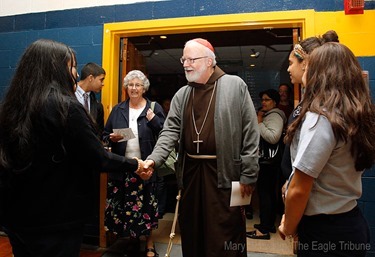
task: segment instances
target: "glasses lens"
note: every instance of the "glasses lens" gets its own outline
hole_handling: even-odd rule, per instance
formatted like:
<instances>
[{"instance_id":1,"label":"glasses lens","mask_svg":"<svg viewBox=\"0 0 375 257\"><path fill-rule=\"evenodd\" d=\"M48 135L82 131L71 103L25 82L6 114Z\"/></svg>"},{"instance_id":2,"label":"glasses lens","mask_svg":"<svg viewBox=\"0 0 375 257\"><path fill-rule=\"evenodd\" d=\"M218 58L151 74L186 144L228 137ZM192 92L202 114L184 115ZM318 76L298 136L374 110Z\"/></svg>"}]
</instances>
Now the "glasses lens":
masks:
<instances>
[{"instance_id":1,"label":"glasses lens","mask_svg":"<svg viewBox=\"0 0 375 257\"><path fill-rule=\"evenodd\" d=\"M129 85L128 83L128 87L132 88L133 87L138 88L144 85L136 83L135 84L131 83Z\"/></svg>"}]
</instances>

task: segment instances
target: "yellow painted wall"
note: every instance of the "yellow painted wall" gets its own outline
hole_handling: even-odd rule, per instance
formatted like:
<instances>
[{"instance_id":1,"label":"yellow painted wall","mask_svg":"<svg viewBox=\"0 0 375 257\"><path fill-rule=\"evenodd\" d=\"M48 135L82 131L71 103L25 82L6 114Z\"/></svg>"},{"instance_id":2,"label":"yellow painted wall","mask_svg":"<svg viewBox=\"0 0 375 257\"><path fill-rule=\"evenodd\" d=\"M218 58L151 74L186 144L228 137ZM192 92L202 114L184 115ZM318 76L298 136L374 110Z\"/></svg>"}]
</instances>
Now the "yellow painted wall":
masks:
<instances>
[{"instance_id":1,"label":"yellow painted wall","mask_svg":"<svg viewBox=\"0 0 375 257\"><path fill-rule=\"evenodd\" d=\"M319 12L315 13L315 35L320 35L331 29L335 30L339 36L340 43L347 45L352 50L356 56L375 56L375 10L365 10L365 14L351 15L345 15L344 11L336 12Z\"/></svg>"},{"instance_id":2,"label":"yellow painted wall","mask_svg":"<svg viewBox=\"0 0 375 257\"><path fill-rule=\"evenodd\" d=\"M302 39L307 37L321 35L330 30L334 30L338 33L340 42L348 46L354 53L358 57L370 56L375 57L375 30L373 27L375 23L375 10L365 10L365 14L351 15L345 15L344 11L330 12L316 12L313 10L294 10L286 11L233 14L224 15L202 16L179 18L149 20L129 22L112 23L104 24L103 37L103 68L108 72L106 78L106 86L102 91L102 102L105 108L105 118L107 118L112 108L118 101L119 49L120 37L132 37L132 36L165 34L184 33L195 31L216 31L226 29L234 30L239 29L259 29L267 27L297 27L301 28L301 35Z\"/></svg>"}]
</instances>

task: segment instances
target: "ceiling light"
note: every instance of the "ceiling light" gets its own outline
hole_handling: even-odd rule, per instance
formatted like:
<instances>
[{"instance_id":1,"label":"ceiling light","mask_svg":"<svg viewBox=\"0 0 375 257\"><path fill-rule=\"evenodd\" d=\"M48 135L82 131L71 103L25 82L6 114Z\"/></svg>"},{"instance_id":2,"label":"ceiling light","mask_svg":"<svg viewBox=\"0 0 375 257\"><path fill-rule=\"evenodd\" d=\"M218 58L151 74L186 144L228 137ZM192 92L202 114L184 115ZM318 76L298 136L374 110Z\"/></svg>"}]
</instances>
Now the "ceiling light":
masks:
<instances>
[{"instance_id":1,"label":"ceiling light","mask_svg":"<svg viewBox=\"0 0 375 257\"><path fill-rule=\"evenodd\" d=\"M161 35L160 38L162 39L166 39L168 37L164 35Z\"/></svg>"}]
</instances>

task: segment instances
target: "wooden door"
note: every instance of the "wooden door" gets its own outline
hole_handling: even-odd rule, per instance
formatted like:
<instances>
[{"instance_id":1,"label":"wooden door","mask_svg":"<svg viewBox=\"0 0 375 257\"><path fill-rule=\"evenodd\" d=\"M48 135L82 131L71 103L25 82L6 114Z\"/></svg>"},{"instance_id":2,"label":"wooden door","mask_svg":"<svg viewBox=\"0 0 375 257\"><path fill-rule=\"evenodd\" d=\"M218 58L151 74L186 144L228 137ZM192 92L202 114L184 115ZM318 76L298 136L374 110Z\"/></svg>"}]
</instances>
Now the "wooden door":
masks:
<instances>
[{"instance_id":1,"label":"wooden door","mask_svg":"<svg viewBox=\"0 0 375 257\"><path fill-rule=\"evenodd\" d=\"M121 77L119 83L119 87L118 92L122 92L119 95L119 102L123 101L127 98L127 94L123 86L123 82L124 78L128 72L135 69L140 70L146 75L146 66L144 57L142 55L128 39L129 38L124 38L120 41L121 43L121 56L120 60L121 64L119 66L121 70ZM106 203L107 183L108 177L107 173L103 172L100 176L100 190L99 223L99 247L105 248L109 246L114 240L113 236L105 231L104 226L104 215Z\"/></svg>"},{"instance_id":2,"label":"wooden door","mask_svg":"<svg viewBox=\"0 0 375 257\"><path fill-rule=\"evenodd\" d=\"M122 89L121 92L121 101L123 101L127 98L127 94L123 86L123 81L128 72L132 70L138 70L142 71L147 77L145 59L143 56L129 40L128 38L123 38L122 41L122 52L121 79L120 84Z\"/></svg>"},{"instance_id":3,"label":"wooden door","mask_svg":"<svg viewBox=\"0 0 375 257\"><path fill-rule=\"evenodd\" d=\"M294 106L295 108L298 104L300 102L302 93L301 92L301 85L297 83L293 85L294 89ZM301 41L300 40L299 30L300 29L297 28L293 29L293 46Z\"/></svg>"}]
</instances>

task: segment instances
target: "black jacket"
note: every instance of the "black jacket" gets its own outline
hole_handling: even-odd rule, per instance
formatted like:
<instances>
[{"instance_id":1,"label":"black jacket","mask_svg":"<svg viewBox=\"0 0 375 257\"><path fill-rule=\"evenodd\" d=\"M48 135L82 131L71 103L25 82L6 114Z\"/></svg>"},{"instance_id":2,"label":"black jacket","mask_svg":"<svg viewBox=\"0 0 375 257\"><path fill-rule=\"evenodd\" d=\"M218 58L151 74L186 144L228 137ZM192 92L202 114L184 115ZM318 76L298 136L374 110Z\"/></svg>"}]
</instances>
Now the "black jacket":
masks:
<instances>
[{"instance_id":1,"label":"black jacket","mask_svg":"<svg viewBox=\"0 0 375 257\"><path fill-rule=\"evenodd\" d=\"M102 144L97 137L94 127L84 108L73 96L65 100L69 106L67 120L63 125L58 117L56 102L49 101L34 122L36 128L34 132L37 145L33 152L33 159L29 166L21 170L7 170L2 182L3 188L1 197L3 217L1 222L5 227L17 230L32 229L36 231L69 229L75 226L83 224L92 211L93 195L94 191L93 184L95 173L103 171L120 172L134 172L138 166L136 160L128 159L105 151Z\"/></svg>"},{"instance_id":2,"label":"black jacket","mask_svg":"<svg viewBox=\"0 0 375 257\"><path fill-rule=\"evenodd\" d=\"M165 119L164 111L159 103L155 103L154 111L155 115L153 119L149 121L147 120L146 115L147 110L150 108L151 101L147 100L147 104L137 120L138 126L138 136L141 153L141 157L144 161L151 153L156 143L157 138L163 126ZM113 129L124 128L129 128L129 99L113 107L105 126L103 134L103 141L108 143L112 148L112 152L120 155L124 156L126 151L127 141L114 143L109 139L109 135L113 133ZM108 174L112 179L123 180L123 176L120 174L112 174ZM156 178L156 172L153 176L149 181L153 182Z\"/></svg>"},{"instance_id":3,"label":"black jacket","mask_svg":"<svg viewBox=\"0 0 375 257\"><path fill-rule=\"evenodd\" d=\"M104 112L102 103L99 102L96 98L95 94L92 91L90 94L90 114L95 122L96 122L95 126L98 132L97 135L98 133L99 138L101 138L104 127Z\"/></svg>"}]
</instances>

